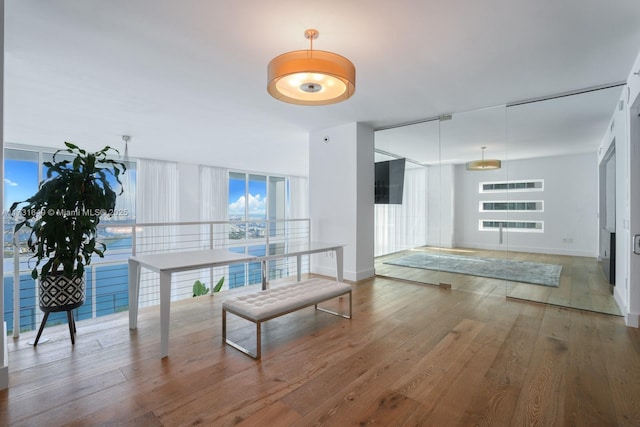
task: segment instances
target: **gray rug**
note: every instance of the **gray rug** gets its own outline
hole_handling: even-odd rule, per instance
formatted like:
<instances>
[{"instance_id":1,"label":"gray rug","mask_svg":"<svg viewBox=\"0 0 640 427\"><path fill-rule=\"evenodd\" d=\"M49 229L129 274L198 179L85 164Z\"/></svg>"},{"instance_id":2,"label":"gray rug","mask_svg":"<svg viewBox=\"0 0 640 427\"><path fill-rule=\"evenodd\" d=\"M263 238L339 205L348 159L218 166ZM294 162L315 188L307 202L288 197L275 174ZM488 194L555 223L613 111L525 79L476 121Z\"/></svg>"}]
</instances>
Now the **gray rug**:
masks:
<instances>
[{"instance_id":1,"label":"gray rug","mask_svg":"<svg viewBox=\"0 0 640 427\"><path fill-rule=\"evenodd\" d=\"M560 265L502 259L473 257L444 254L434 254L426 252L420 252L383 262L387 264L396 265L470 275L513 281L553 287L558 287L562 266Z\"/></svg>"}]
</instances>

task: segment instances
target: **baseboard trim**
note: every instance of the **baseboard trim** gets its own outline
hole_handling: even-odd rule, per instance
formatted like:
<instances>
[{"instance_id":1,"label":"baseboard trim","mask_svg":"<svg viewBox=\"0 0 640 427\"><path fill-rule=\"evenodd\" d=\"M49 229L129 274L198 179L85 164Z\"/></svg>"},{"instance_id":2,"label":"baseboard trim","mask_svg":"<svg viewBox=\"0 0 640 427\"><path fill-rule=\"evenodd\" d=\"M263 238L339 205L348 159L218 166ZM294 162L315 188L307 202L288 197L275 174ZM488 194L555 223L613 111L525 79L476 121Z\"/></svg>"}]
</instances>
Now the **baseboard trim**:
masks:
<instances>
[{"instance_id":1,"label":"baseboard trim","mask_svg":"<svg viewBox=\"0 0 640 427\"><path fill-rule=\"evenodd\" d=\"M508 245L500 245L484 244L480 243L476 244L470 243L456 243L455 247L462 247L472 249L479 249L501 251L533 253L573 256L588 257L597 257L597 253L585 250L575 250L560 248L543 248Z\"/></svg>"},{"instance_id":2,"label":"baseboard trim","mask_svg":"<svg viewBox=\"0 0 640 427\"><path fill-rule=\"evenodd\" d=\"M613 294L614 300L618 306L620 310L620 311L625 317L626 319L626 314L628 313L628 309L623 299L623 297L618 291L619 287L615 286L617 287L614 287L614 292Z\"/></svg>"},{"instance_id":3,"label":"baseboard trim","mask_svg":"<svg viewBox=\"0 0 640 427\"><path fill-rule=\"evenodd\" d=\"M375 271L374 267L369 269L363 270L356 272L345 272L345 278L349 280L353 280L357 282L363 280L370 278L375 276Z\"/></svg>"},{"instance_id":4,"label":"baseboard trim","mask_svg":"<svg viewBox=\"0 0 640 427\"><path fill-rule=\"evenodd\" d=\"M636 328L640 328L640 313L631 313L626 305L622 295L618 291L619 287L614 287L614 299L624 317L626 326Z\"/></svg>"},{"instance_id":5,"label":"baseboard trim","mask_svg":"<svg viewBox=\"0 0 640 427\"><path fill-rule=\"evenodd\" d=\"M343 271L343 278L348 281L356 282L370 278L375 276L375 271L372 267L371 269L363 270L358 272L348 271ZM334 278L336 277L336 272L335 268L329 267L319 266L315 266L311 269L311 273Z\"/></svg>"},{"instance_id":6,"label":"baseboard trim","mask_svg":"<svg viewBox=\"0 0 640 427\"><path fill-rule=\"evenodd\" d=\"M636 313L627 313L624 318L625 318L625 323L628 327L639 328L640 326L640 314Z\"/></svg>"}]
</instances>

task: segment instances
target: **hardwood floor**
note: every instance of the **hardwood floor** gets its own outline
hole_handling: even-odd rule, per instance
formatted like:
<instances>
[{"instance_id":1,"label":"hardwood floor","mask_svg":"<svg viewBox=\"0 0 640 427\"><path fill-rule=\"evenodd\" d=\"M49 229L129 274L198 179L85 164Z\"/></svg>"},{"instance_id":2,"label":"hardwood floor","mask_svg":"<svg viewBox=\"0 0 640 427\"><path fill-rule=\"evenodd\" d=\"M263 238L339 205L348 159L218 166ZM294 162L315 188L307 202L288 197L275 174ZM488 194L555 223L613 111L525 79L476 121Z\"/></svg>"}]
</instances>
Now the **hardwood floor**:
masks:
<instances>
[{"instance_id":1,"label":"hardwood floor","mask_svg":"<svg viewBox=\"0 0 640 427\"><path fill-rule=\"evenodd\" d=\"M257 362L221 342L221 300L236 290L172 303L169 358L159 359L159 312L157 306L140 310L138 330L128 331L128 312L79 323L75 347L71 345L65 324L47 328L43 336L51 340L34 348L29 343L35 333L24 334L17 342L9 338L10 388L0 393L0 424L13 426L106 425L168 426L184 425L251 426L369 425L420 426L518 426L523 425L640 426L640 330L625 327L622 318L507 299L503 296L436 288L376 277L353 286L353 319L347 320L308 308L267 322L263 326L263 359ZM251 345L255 328L244 320L229 318L229 333ZM335 308L347 301L329 303Z\"/></svg>"},{"instance_id":2,"label":"hardwood floor","mask_svg":"<svg viewBox=\"0 0 640 427\"><path fill-rule=\"evenodd\" d=\"M620 316L621 313L613 297L610 286L606 280L595 258L513 252L497 251L473 249L443 249L424 247L376 258L375 266L376 274L388 277L436 285L443 283L451 285L453 289L484 293L544 303ZM385 264L389 260L416 251L425 251L483 257L527 261L562 265L559 287L551 287L443 272Z\"/></svg>"}]
</instances>

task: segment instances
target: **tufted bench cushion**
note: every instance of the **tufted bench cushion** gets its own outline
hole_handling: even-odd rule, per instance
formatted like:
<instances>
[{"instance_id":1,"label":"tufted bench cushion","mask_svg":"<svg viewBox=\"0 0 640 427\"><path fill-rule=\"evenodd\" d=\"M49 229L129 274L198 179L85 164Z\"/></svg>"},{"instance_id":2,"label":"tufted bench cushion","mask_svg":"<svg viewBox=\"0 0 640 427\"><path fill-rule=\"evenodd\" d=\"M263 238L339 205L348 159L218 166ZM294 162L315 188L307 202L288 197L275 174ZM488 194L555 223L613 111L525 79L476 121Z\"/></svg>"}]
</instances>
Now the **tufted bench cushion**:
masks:
<instances>
[{"instance_id":1,"label":"tufted bench cushion","mask_svg":"<svg viewBox=\"0 0 640 427\"><path fill-rule=\"evenodd\" d=\"M281 286L250 294L227 299L223 303L223 308L237 315L253 321L263 321L339 296L351 291L351 286L345 283L315 278L302 282Z\"/></svg>"},{"instance_id":2,"label":"tufted bench cushion","mask_svg":"<svg viewBox=\"0 0 640 427\"><path fill-rule=\"evenodd\" d=\"M223 322L223 338L226 343L255 358L260 358L260 326L261 322L313 305L319 310L347 318L351 318L351 293L352 289L349 284L321 278L313 278L299 282L276 287L245 295L229 298L224 301L222 306ZM232 313L257 324L257 353L253 354L244 348L226 338L226 312ZM317 304L349 293L349 314L346 315L319 308Z\"/></svg>"}]
</instances>

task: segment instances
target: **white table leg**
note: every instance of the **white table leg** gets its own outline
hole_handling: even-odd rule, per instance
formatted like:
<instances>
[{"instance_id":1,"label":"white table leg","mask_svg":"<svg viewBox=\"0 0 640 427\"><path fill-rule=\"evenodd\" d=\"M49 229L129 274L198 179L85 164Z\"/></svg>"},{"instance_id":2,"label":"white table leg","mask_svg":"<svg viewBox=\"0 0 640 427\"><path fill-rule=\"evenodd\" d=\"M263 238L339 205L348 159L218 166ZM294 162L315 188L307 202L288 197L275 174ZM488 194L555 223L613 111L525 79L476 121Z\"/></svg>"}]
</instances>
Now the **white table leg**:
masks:
<instances>
[{"instance_id":1,"label":"white table leg","mask_svg":"<svg viewBox=\"0 0 640 427\"><path fill-rule=\"evenodd\" d=\"M140 276L140 265L136 260L128 259L128 277L129 305L129 329L137 329L138 302L139 298Z\"/></svg>"},{"instance_id":2,"label":"white table leg","mask_svg":"<svg viewBox=\"0 0 640 427\"><path fill-rule=\"evenodd\" d=\"M297 281L300 282L301 280L301 267L302 257L301 255L297 255L297 259L296 263L297 267Z\"/></svg>"},{"instance_id":3,"label":"white table leg","mask_svg":"<svg viewBox=\"0 0 640 427\"><path fill-rule=\"evenodd\" d=\"M161 359L168 356L169 327L170 313L171 277L171 272L160 271L160 298L161 344Z\"/></svg>"},{"instance_id":4,"label":"white table leg","mask_svg":"<svg viewBox=\"0 0 640 427\"><path fill-rule=\"evenodd\" d=\"M339 282L343 282L343 247L339 247L335 249L336 257L336 271L337 281Z\"/></svg>"}]
</instances>

